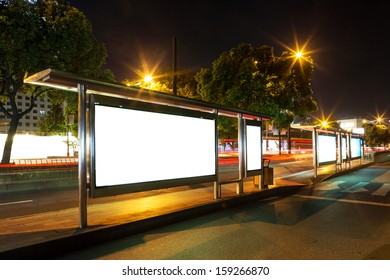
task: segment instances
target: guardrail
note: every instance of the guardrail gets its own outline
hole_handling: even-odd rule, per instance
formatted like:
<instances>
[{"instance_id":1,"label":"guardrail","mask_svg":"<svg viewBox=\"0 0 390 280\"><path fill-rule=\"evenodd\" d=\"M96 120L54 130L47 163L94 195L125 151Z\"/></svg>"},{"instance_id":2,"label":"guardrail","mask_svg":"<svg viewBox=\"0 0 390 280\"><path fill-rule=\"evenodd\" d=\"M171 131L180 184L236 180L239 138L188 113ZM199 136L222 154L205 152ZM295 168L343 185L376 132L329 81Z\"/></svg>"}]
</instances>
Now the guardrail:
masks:
<instances>
[{"instance_id":1,"label":"guardrail","mask_svg":"<svg viewBox=\"0 0 390 280\"><path fill-rule=\"evenodd\" d=\"M22 159L14 159L10 162L13 164L21 165L28 164L26 165L43 164L49 164L68 163L78 163L78 157L52 157L54 158L48 157L50 158L42 158Z\"/></svg>"}]
</instances>

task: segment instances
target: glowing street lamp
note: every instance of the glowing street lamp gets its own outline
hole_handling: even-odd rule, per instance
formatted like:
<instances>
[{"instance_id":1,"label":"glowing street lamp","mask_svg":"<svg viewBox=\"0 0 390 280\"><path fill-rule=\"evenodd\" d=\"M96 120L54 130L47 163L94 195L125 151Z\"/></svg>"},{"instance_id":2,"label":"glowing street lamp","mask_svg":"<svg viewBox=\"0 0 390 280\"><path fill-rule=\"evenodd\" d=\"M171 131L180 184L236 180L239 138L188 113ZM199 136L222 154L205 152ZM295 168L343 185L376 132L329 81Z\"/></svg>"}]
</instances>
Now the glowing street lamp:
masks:
<instances>
[{"instance_id":1,"label":"glowing street lamp","mask_svg":"<svg viewBox=\"0 0 390 280\"><path fill-rule=\"evenodd\" d=\"M301 51L297 51L295 54L296 58L299 59L303 56L303 53Z\"/></svg>"},{"instance_id":2,"label":"glowing street lamp","mask_svg":"<svg viewBox=\"0 0 390 280\"><path fill-rule=\"evenodd\" d=\"M146 75L144 78L144 82L146 83L150 83L154 80L153 79L152 75Z\"/></svg>"}]
</instances>

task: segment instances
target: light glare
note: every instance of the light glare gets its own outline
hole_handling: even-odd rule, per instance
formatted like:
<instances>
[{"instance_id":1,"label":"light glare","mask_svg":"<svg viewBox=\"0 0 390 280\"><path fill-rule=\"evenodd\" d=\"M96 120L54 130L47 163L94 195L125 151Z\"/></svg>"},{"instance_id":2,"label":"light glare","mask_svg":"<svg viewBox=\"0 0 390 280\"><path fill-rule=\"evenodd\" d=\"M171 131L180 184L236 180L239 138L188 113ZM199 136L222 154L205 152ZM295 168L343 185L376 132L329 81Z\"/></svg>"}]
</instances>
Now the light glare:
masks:
<instances>
[{"instance_id":1,"label":"light glare","mask_svg":"<svg viewBox=\"0 0 390 280\"><path fill-rule=\"evenodd\" d=\"M152 82L153 78L151 75L147 75L144 77L144 81L147 83L148 83Z\"/></svg>"}]
</instances>

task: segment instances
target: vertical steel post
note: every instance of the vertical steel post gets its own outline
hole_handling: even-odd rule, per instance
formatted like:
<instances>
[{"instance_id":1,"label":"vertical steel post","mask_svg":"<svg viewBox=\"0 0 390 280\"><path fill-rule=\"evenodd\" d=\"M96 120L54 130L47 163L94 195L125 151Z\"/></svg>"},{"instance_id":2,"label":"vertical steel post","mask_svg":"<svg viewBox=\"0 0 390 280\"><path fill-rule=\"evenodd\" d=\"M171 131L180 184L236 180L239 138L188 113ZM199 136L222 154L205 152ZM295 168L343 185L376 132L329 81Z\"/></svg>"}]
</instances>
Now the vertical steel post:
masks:
<instances>
[{"instance_id":1,"label":"vertical steel post","mask_svg":"<svg viewBox=\"0 0 390 280\"><path fill-rule=\"evenodd\" d=\"M172 60L172 81L173 91L173 95L177 95L177 42L176 37L173 37L172 55L173 59Z\"/></svg>"},{"instance_id":2,"label":"vertical steel post","mask_svg":"<svg viewBox=\"0 0 390 280\"><path fill-rule=\"evenodd\" d=\"M218 199L221 198L221 187L218 182L219 182L219 170L218 151L219 136L218 131L218 110L216 109L212 112L216 115L215 120L215 170L217 177L217 181L214 182L214 199Z\"/></svg>"},{"instance_id":3,"label":"vertical steel post","mask_svg":"<svg viewBox=\"0 0 390 280\"><path fill-rule=\"evenodd\" d=\"M313 160L314 174L314 178L317 178L317 168L318 162L317 155L318 153L317 148L317 130L315 126L313 129L312 140L313 146L312 151L313 149Z\"/></svg>"},{"instance_id":4,"label":"vertical steel post","mask_svg":"<svg viewBox=\"0 0 390 280\"><path fill-rule=\"evenodd\" d=\"M245 145L246 141L245 130L245 123L242 114L238 114L238 136L239 156L239 181L237 185L236 193L239 194L243 193L243 182L245 175L245 166L246 156L245 158L246 153L246 149Z\"/></svg>"},{"instance_id":5,"label":"vertical steel post","mask_svg":"<svg viewBox=\"0 0 390 280\"><path fill-rule=\"evenodd\" d=\"M346 143L347 147L346 148L346 168L351 168L351 143L350 145L351 138L351 134L348 132L346 136Z\"/></svg>"},{"instance_id":6,"label":"vertical steel post","mask_svg":"<svg viewBox=\"0 0 390 280\"><path fill-rule=\"evenodd\" d=\"M338 154L337 163L341 171L342 169L343 156L342 153L342 134L340 131L337 133L338 149Z\"/></svg>"},{"instance_id":7,"label":"vertical steel post","mask_svg":"<svg viewBox=\"0 0 390 280\"><path fill-rule=\"evenodd\" d=\"M335 131L334 133L336 141L335 146L335 156L336 160L334 164L334 172L338 171L337 170L337 162L338 164L337 159L337 150L338 146L336 145L338 145L337 140L337 134Z\"/></svg>"},{"instance_id":8,"label":"vertical steel post","mask_svg":"<svg viewBox=\"0 0 390 280\"><path fill-rule=\"evenodd\" d=\"M86 151L87 147L86 142L86 134L87 126L86 121L87 109L86 86L82 84L78 84L78 133L79 137L78 172L79 196L79 202L80 224L80 228L87 228L87 164Z\"/></svg>"}]
</instances>

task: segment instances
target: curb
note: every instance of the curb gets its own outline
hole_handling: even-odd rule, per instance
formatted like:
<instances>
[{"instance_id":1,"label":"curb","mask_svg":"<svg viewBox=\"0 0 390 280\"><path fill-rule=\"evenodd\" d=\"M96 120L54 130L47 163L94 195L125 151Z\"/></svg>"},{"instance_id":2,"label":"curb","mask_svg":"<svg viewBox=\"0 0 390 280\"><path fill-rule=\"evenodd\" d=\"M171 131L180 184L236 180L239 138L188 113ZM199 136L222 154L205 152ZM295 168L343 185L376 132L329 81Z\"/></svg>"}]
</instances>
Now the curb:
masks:
<instances>
[{"instance_id":1,"label":"curb","mask_svg":"<svg viewBox=\"0 0 390 280\"><path fill-rule=\"evenodd\" d=\"M252 193L248 193L235 197L223 199L213 202L178 211L128 223L92 229L91 228L81 229L69 236L63 237L0 252L0 259L15 260L29 260L33 259L38 260L52 259L73 251L82 249L102 243L144 232L204 215L219 211L253 201L260 200L272 197L287 196L296 192L301 188L308 185L296 185L292 186L283 186Z\"/></svg>"}]
</instances>

